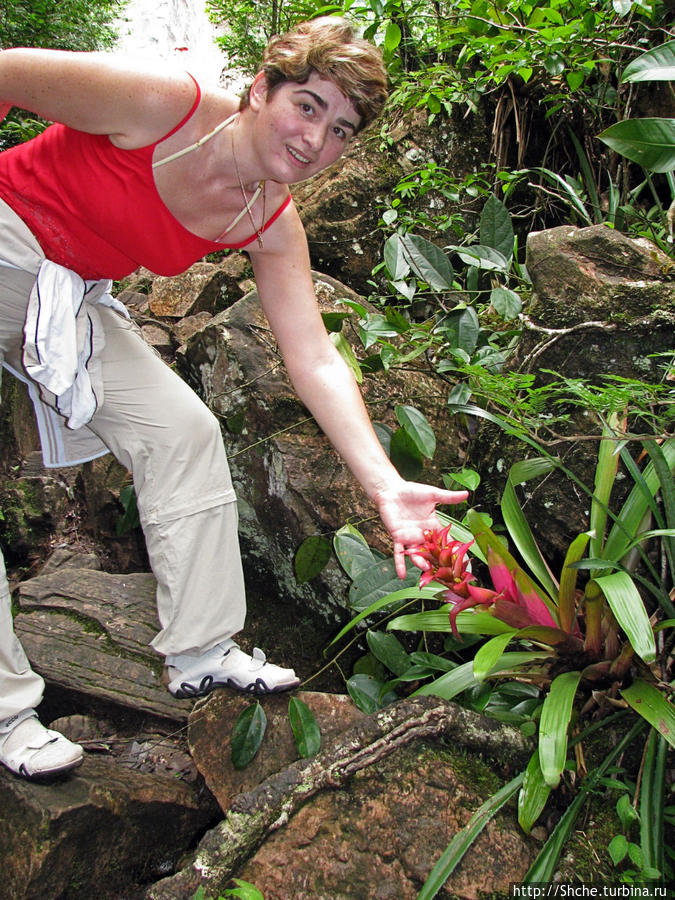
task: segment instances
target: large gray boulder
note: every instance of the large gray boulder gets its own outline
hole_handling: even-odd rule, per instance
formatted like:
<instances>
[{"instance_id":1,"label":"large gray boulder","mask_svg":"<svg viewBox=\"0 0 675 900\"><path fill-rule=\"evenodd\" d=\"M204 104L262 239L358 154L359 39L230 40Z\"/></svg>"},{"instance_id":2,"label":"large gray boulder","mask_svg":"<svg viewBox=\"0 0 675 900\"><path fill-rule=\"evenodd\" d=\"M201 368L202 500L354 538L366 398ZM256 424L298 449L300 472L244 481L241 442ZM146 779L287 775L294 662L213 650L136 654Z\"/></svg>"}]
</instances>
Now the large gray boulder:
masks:
<instances>
[{"instance_id":1,"label":"large gray boulder","mask_svg":"<svg viewBox=\"0 0 675 900\"><path fill-rule=\"evenodd\" d=\"M508 365L516 370L535 374L537 386L550 381L552 371L568 379L585 379L598 386L614 376L657 383L664 379L663 358L657 354L672 353L675 324L675 284L672 260L646 239L633 239L603 225L582 228L563 226L529 235L526 265L532 281L533 295L515 359ZM527 516L546 556L559 568L570 541L579 533L588 530L589 500L562 474L555 473L539 482L529 482L523 492ZM598 440L572 440L574 435L600 434L601 422L590 409L571 406L557 411L569 413L569 421L553 429L562 439L556 442L550 432L541 435L551 442L546 449L561 459L585 485L592 488L598 450ZM497 506L511 462L534 453L493 426L481 428L480 437L470 450L470 459L483 476L481 497L489 510ZM618 503L630 482L616 483L611 503Z\"/></svg>"},{"instance_id":2,"label":"large gray boulder","mask_svg":"<svg viewBox=\"0 0 675 900\"><path fill-rule=\"evenodd\" d=\"M358 525L375 545L387 551L391 546L374 509L353 477L298 398L288 378L256 292L251 292L196 333L178 353L178 368L221 420L240 511L240 536L249 592L276 604L275 616L291 603L294 616L308 614L324 624L324 636L347 616L346 597L348 582L334 558L310 583L299 584L294 573L294 555L304 539L312 535L330 535L348 522ZM445 396L431 377L421 368L413 372L378 374L364 377L362 392L372 419L396 429L395 406L408 403L421 406L439 436L439 448L433 463L427 467L421 479L441 484L441 473L460 466L457 435L445 406ZM315 287L321 312L349 311L339 301L356 298L352 291L325 275L315 275ZM359 354L354 328L347 325L342 329Z\"/></svg>"}]
</instances>

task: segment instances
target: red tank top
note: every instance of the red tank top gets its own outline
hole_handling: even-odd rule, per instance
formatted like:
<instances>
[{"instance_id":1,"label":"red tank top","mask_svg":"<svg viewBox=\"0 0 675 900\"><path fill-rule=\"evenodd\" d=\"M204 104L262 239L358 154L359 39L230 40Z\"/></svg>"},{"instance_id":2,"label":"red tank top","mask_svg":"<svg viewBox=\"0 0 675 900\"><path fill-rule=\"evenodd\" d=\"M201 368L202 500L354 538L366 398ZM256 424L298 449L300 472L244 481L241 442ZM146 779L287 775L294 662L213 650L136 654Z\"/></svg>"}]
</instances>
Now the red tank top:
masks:
<instances>
[{"instance_id":1,"label":"red tank top","mask_svg":"<svg viewBox=\"0 0 675 900\"><path fill-rule=\"evenodd\" d=\"M58 124L50 125L40 136L0 154L0 196L22 219L36 238L47 258L76 272L85 279L120 278L142 266L159 275L176 275L209 253L226 248L241 249L257 239L255 234L239 244L216 243L197 236L182 226L163 203L156 189L151 166L155 146L180 128L194 114L202 95L197 84L197 98L187 116L169 133L153 144L134 150L121 149L112 144L107 135L93 135ZM281 214L291 201L290 194L263 227L268 228Z\"/></svg>"}]
</instances>

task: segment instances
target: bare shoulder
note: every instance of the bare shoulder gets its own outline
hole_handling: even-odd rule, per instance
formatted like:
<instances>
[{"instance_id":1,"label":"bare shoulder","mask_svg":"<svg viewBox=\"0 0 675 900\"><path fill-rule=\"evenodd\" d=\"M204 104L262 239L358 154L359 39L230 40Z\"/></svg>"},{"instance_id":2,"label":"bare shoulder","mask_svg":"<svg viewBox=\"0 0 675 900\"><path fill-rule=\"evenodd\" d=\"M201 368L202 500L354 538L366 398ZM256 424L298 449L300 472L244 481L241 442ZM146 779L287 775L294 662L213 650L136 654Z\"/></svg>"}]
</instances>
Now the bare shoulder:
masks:
<instances>
[{"instance_id":1,"label":"bare shoulder","mask_svg":"<svg viewBox=\"0 0 675 900\"><path fill-rule=\"evenodd\" d=\"M293 254L305 253L307 249L307 242L304 227L294 203L288 186L273 182L267 182L266 189L266 215L267 221L274 216L274 221L265 232L263 248L250 253L252 261L255 265L254 257L262 259L282 255L288 258Z\"/></svg>"}]
</instances>

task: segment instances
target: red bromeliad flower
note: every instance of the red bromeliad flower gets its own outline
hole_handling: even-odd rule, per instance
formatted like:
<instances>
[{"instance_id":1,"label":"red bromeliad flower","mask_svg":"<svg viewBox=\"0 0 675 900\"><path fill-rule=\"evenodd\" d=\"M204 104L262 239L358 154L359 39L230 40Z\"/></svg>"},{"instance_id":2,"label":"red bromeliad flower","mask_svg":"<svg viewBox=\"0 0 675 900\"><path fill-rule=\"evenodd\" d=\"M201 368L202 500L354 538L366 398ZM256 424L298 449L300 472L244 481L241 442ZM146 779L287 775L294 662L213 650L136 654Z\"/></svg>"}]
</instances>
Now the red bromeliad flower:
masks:
<instances>
[{"instance_id":1,"label":"red bromeliad flower","mask_svg":"<svg viewBox=\"0 0 675 900\"><path fill-rule=\"evenodd\" d=\"M466 554L473 541L463 543L459 541L449 540L450 525L440 530L424 531L425 542L413 550L409 551L410 555L420 556L428 562L429 567L422 575L420 579L420 586L424 586L433 581L446 585L464 597L468 580L474 580Z\"/></svg>"},{"instance_id":2,"label":"red bromeliad flower","mask_svg":"<svg viewBox=\"0 0 675 900\"><path fill-rule=\"evenodd\" d=\"M459 638L456 622L457 615L463 610L478 606L491 607L494 616L517 628L535 625L558 627L541 597L532 589L529 583L522 583L518 570L510 571L506 564L492 548L488 548L488 563L495 590L471 584L475 579L466 554L473 541L466 543L449 540L450 525L440 530L428 531L424 533L425 541L418 547L408 551L410 555L423 557L430 567L420 577L420 587L435 581L448 587L443 599L452 604L449 616L453 634Z\"/></svg>"}]
</instances>

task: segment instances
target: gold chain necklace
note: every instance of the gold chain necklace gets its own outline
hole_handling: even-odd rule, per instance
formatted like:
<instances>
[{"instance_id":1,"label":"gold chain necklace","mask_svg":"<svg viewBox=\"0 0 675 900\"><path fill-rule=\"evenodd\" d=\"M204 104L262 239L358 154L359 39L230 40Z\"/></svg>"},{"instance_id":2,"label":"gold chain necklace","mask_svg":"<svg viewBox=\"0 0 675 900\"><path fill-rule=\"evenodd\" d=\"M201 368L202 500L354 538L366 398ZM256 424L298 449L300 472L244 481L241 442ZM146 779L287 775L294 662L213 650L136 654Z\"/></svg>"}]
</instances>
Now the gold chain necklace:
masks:
<instances>
[{"instance_id":1,"label":"gold chain necklace","mask_svg":"<svg viewBox=\"0 0 675 900\"><path fill-rule=\"evenodd\" d=\"M244 211L247 213L253 229L257 236L257 241L261 249L264 246L262 237L266 219L266 199L265 182L263 179L258 185L251 201L247 200L245 188L241 177L235 150L234 133L234 128L231 132L231 145L234 164L237 177L245 206ZM257 199L262 189L263 206L260 227L256 227L253 217L251 208Z\"/></svg>"}]
</instances>

